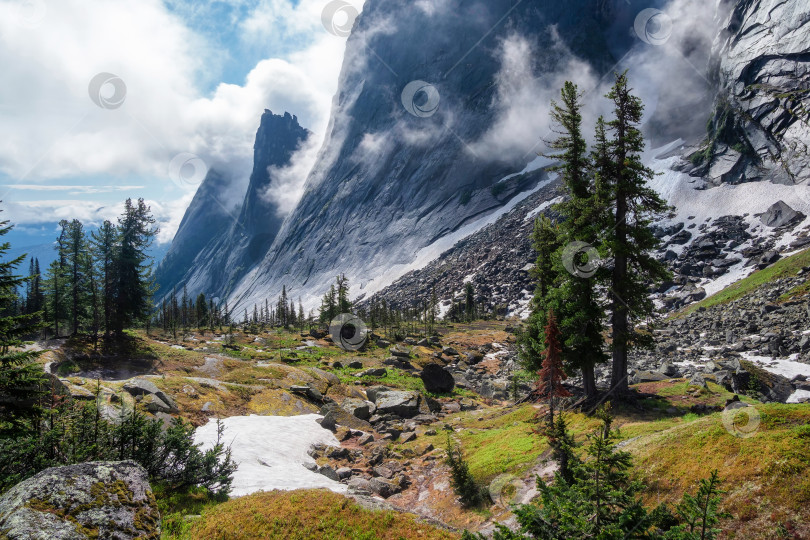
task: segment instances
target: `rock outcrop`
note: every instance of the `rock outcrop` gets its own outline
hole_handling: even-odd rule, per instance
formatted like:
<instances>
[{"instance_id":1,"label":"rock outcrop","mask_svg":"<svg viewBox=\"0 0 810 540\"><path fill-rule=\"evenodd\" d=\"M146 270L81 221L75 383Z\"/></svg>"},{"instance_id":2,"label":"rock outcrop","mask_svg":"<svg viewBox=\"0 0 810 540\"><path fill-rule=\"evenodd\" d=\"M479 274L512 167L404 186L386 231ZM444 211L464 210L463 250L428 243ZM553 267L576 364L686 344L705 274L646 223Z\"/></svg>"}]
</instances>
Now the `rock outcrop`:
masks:
<instances>
[{"instance_id":1,"label":"rock outcrop","mask_svg":"<svg viewBox=\"0 0 810 540\"><path fill-rule=\"evenodd\" d=\"M82 540L90 538L100 538L114 540L149 539L159 540L161 531L159 511L145 470L135 462L94 462L47 469L13 487L0 498L0 537L15 540Z\"/></svg>"},{"instance_id":2,"label":"rock outcrop","mask_svg":"<svg viewBox=\"0 0 810 540\"><path fill-rule=\"evenodd\" d=\"M810 41L807 36L810 20L810 7L802 0L789 0L771 3L754 0L724 1L718 3L723 18L715 45L717 93L709 137L700 150L690 156L692 175L705 177L713 185L763 180L790 185L805 183L810 179L810 156L807 145L810 138L808 119L807 99L810 86Z\"/></svg>"},{"instance_id":3,"label":"rock outcrop","mask_svg":"<svg viewBox=\"0 0 810 540\"><path fill-rule=\"evenodd\" d=\"M310 132L299 125L297 117L287 113L277 115L266 109L260 121L254 146L254 165L247 189L242 198L241 205L234 202L234 190L245 183L220 173L214 165L209 171L186 212L168 252L156 270L156 280L160 287L160 295L171 294L173 288L186 285L188 294L194 299L200 292L214 296L224 296L264 255L281 227L283 215L278 205L266 196L267 190L274 184L276 172L288 165L293 154L310 137Z\"/></svg>"}]
</instances>

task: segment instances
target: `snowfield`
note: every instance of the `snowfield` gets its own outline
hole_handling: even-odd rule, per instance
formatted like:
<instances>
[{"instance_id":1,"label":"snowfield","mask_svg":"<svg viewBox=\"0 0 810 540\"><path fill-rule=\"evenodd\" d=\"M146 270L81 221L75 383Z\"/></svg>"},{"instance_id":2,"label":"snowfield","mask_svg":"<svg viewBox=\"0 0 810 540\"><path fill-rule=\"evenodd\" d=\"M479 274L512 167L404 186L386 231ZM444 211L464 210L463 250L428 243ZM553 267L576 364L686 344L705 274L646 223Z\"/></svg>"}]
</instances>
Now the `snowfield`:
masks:
<instances>
[{"instance_id":1,"label":"snowfield","mask_svg":"<svg viewBox=\"0 0 810 540\"><path fill-rule=\"evenodd\" d=\"M290 417L268 416L236 416L222 420L225 427L223 440L226 445L231 445L233 459L239 466L234 475L231 496L241 496L261 491L324 488L340 493L346 492L346 486L305 468L303 463L315 463L307 453L311 446L319 443L339 447L339 443L330 431L323 428L315 421L320 415L310 414ZM211 448L216 443L217 427L215 419L196 429L194 438L204 449Z\"/></svg>"}]
</instances>

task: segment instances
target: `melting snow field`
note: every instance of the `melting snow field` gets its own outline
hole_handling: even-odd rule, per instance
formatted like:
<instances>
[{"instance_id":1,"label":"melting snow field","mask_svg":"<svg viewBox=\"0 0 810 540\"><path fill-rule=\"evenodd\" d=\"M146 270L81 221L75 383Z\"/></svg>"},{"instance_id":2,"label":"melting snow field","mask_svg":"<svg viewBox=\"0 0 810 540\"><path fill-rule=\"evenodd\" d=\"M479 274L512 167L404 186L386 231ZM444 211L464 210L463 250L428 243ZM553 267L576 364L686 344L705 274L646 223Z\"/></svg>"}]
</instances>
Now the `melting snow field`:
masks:
<instances>
[{"instance_id":1,"label":"melting snow field","mask_svg":"<svg viewBox=\"0 0 810 540\"><path fill-rule=\"evenodd\" d=\"M311 414L290 417L266 416L240 416L227 418L222 421L225 427L223 442L232 447L232 456L238 467L233 480L231 496L241 496L260 491L279 490L291 490L305 488L326 488L336 492L346 492L346 486L305 468L303 463L315 463L307 453L311 446L320 443L339 447L338 441L331 432L323 428L315 421L320 415ZM203 448L211 448L216 441L217 431L216 421L212 420L195 431L195 442L203 444Z\"/></svg>"}]
</instances>

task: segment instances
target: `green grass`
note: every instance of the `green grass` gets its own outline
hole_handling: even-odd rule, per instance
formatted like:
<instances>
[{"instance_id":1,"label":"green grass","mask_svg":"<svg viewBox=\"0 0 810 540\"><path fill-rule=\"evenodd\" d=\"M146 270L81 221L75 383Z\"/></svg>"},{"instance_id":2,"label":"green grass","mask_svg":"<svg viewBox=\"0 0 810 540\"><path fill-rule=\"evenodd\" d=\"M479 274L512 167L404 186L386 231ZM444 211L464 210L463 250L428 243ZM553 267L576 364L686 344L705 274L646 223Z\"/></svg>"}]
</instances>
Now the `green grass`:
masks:
<instances>
[{"instance_id":1,"label":"green grass","mask_svg":"<svg viewBox=\"0 0 810 540\"><path fill-rule=\"evenodd\" d=\"M810 266L810 249L807 249L790 257L779 260L771 266L753 273L749 276L733 284L719 292L699 302L693 304L684 310L673 315L674 319L687 316L702 307L707 308L717 305L725 304L745 296L765 284L782 278L795 277L798 271L805 267ZM783 295L782 300L810 291L810 285L804 283Z\"/></svg>"}]
</instances>

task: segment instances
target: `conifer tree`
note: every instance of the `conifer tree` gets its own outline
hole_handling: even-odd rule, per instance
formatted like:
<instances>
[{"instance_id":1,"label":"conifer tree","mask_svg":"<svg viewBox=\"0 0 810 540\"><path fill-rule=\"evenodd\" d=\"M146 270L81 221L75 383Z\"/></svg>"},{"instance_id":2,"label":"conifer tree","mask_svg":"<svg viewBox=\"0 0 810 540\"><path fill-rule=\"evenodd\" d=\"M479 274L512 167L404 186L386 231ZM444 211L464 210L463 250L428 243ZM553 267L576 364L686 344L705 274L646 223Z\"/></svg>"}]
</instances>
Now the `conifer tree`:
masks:
<instances>
[{"instance_id":1,"label":"conifer tree","mask_svg":"<svg viewBox=\"0 0 810 540\"><path fill-rule=\"evenodd\" d=\"M349 299L349 281L345 275L341 275L336 278L337 292L337 313L333 316L336 316L342 313L347 313L351 312L352 304Z\"/></svg>"},{"instance_id":2,"label":"conifer tree","mask_svg":"<svg viewBox=\"0 0 810 540\"><path fill-rule=\"evenodd\" d=\"M654 306L649 294L650 285L668 278L668 273L664 265L650 254L660 243L649 228L652 220L667 210L667 205L654 190L647 185L655 173L641 162L641 155L645 146L644 139L639 127L642 117L643 105L640 99L632 94L626 73L617 74L615 84L607 97L614 103L614 119L606 124L612 138L607 143L612 164L605 179L605 187L613 207L612 228L605 238L607 250L615 261L610 282L610 300L613 361L611 383L613 389L622 392L628 390L627 373L627 355L632 348L651 345L650 333L637 333L634 325L654 313Z\"/></svg>"},{"instance_id":3,"label":"conifer tree","mask_svg":"<svg viewBox=\"0 0 810 540\"><path fill-rule=\"evenodd\" d=\"M555 397L567 397L571 395L562 385L562 381L566 379L568 375L564 372L561 354L562 352L561 336L553 310L549 311L547 324L545 328L545 356L542 367L538 374L538 378L536 386L537 395L542 399L547 400L549 405L547 417L548 430L553 429L555 423L554 418Z\"/></svg>"},{"instance_id":4,"label":"conifer tree","mask_svg":"<svg viewBox=\"0 0 810 540\"><path fill-rule=\"evenodd\" d=\"M105 220L97 231L91 232L91 241L94 263L98 266L100 273L100 280L103 320L105 335L109 335L112 329L111 325L115 294L115 280L114 265L116 258L116 252L118 232L110 221Z\"/></svg>"},{"instance_id":5,"label":"conifer tree","mask_svg":"<svg viewBox=\"0 0 810 540\"><path fill-rule=\"evenodd\" d=\"M199 329L203 329L208 323L208 305L204 293L199 293L195 305L195 311L196 325Z\"/></svg>"},{"instance_id":6,"label":"conifer tree","mask_svg":"<svg viewBox=\"0 0 810 540\"><path fill-rule=\"evenodd\" d=\"M322 301L319 316L319 322L328 324L340 313L338 310L338 303L337 292L333 283L325 295Z\"/></svg>"},{"instance_id":7,"label":"conifer tree","mask_svg":"<svg viewBox=\"0 0 810 540\"><path fill-rule=\"evenodd\" d=\"M464 315L468 323L472 321L476 318L476 314L475 293L474 288L471 282L467 282L465 287Z\"/></svg>"},{"instance_id":8,"label":"conifer tree","mask_svg":"<svg viewBox=\"0 0 810 540\"><path fill-rule=\"evenodd\" d=\"M583 256L596 258L600 224L604 223L606 209L598 202L595 184L591 177L592 166L582 132L581 96L576 85L567 81L561 91L561 103L552 102L552 119L559 127L558 138L551 143L551 148L561 152L553 156L561 160L560 164L550 169L560 174L568 197L553 207L562 217L559 227L559 238L561 253L555 254L553 264L558 266L551 272L559 280L549 296L554 299L549 302L557 309L560 328L564 336L563 355L568 365L581 370L586 397L594 400L597 392L593 367L607 359L604 353L603 323L605 312L596 288L602 275L598 271L597 260L582 260Z\"/></svg>"},{"instance_id":9,"label":"conifer tree","mask_svg":"<svg viewBox=\"0 0 810 540\"><path fill-rule=\"evenodd\" d=\"M286 289L286 285L283 285L282 292L278 300L276 312L276 315L278 319L278 324L285 328L288 324L288 302Z\"/></svg>"},{"instance_id":10,"label":"conifer tree","mask_svg":"<svg viewBox=\"0 0 810 540\"><path fill-rule=\"evenodd\" d=\"M152 217L150 208L142 199L138 199L137 204L133 204L131 199L126 199L124 212L118 221L119 243L116 265L116 289L115 328L117 334L121 335L124 329L148 317L151 310L150 300L153 290L150 258L146 251L151 244L152 238L160 231L152 226L156 220Z\"/></svg>"},{"instance_id":11,"label":"conifer tree","mask_svg":"<svg viewBox=\"0 0 810 540\"><path fill-rule=\"evenodd\" d=\"M17 289L27 283L31 279L15 275L18 266L23 263L26 254L7 261L4 257L11 247L7 241L0 244L0 434L28 429L28 420L36 417L38 413L35 406L44 386L42 370L35 361L40 352L20 349L24 339L34 336L39 330L39 313L17 313ZM12 228L8 220L1 220L0 225L0 237L9 233Z\"/></svg>"},{"instance_id":12,"label":"conifer tree","mask_svg":"<svg viewBox=\"0 0 810 540\"><path fill-rule=\"evenodd\" d=\"M82 223L77 218L69 222L64 219L60 224L65 234L65 247L66 261L68 269L66 285L69 289L71 322L71 333L75 335L79 330L80 321L83 317L86 304L84 298L87 291L87 277L85 272L86 268L84 261L87 249L85 236Z\"/></svg>"},{"instance_id":13,"label":"conifer tree","mask_svg":"<svg viewBox=\"0 0 810 540\"><path fill-rule=\"evenodd\" d=\"M532 300L532 310L525 329L518 337L519 353L521 362L526 370L536 372L541 369L545 346L544 341L544 331L548 310L554 307L550 295L557 280L558 265L556 265L554 257L561 245L559 228L544 214L535 220L532 236L533 247L537 254L535 265L532 274L537 282Z\"/></svg>"}]
</instances>

